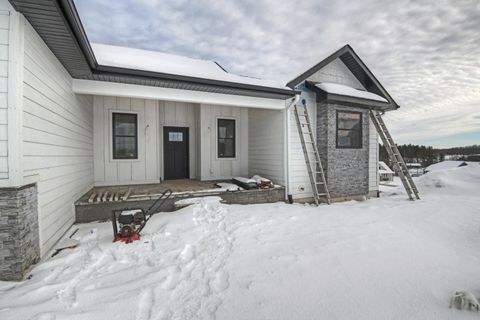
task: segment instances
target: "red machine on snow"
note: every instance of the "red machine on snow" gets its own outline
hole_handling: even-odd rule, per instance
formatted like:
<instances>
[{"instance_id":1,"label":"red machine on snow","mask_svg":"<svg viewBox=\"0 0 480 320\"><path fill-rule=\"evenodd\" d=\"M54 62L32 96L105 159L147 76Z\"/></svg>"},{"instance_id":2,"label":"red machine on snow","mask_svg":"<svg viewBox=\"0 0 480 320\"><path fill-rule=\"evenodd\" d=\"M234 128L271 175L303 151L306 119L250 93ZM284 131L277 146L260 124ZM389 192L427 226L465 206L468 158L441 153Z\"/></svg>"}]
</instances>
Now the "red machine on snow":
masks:
<instances>
[{"instance_id":1,"label":"red machine on snow","mask_svg":"<svg viewBox=\"0 0 480 320\"><path fill-rule=\"evenodd\" d=\"M130 243L140 239L140 233L148 221L154 214L159 212L166 202L168 198L172 195L172 191L168 189L161 194L160 196L146 211L141 208L126 208L118 210L114 210L112 213L112 221L114 237L114 242L119 241Z\"/></svg>"}]
</instances>

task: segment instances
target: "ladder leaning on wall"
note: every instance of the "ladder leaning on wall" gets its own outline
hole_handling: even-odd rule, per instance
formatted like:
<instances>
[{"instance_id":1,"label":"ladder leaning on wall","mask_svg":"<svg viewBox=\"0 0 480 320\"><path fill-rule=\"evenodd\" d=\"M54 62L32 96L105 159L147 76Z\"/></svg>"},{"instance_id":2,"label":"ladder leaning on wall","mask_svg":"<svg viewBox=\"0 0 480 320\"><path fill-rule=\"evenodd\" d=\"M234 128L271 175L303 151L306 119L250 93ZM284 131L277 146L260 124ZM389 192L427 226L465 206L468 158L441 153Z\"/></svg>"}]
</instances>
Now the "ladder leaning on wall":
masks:
<instances>
[{"instance_id":1,"label":"ladder leaning on wall","mask_svg":"<svg viewBox=\"0 0 480 320\"><path fill-rule=\"evenodd\" d=\"M420 199L418 191L416 187L405 163L401 155L388 130L380 114L370 109L369 114L371 119L376 129L380 136L384 146L393 164L394 169L400 177L403 184L408 195L410 200Z\"/></svg>"},{"instance_id":2,"label":"ladder leaning on wall","mask_svg":"<svg viewBox=\"0 0 480 320\"><path fill-rule=\"evenodd\" d=\"M302 148L313 193L315 203L317 206L323 197L329 205L330 203L330 196L327 185L323 168L319 154L315 138L312 129L306 105L303 99L301 108L296 103L294 107L294 112ZM308 135L308 141L304 139Z\"/></svg>"}]
</instances>

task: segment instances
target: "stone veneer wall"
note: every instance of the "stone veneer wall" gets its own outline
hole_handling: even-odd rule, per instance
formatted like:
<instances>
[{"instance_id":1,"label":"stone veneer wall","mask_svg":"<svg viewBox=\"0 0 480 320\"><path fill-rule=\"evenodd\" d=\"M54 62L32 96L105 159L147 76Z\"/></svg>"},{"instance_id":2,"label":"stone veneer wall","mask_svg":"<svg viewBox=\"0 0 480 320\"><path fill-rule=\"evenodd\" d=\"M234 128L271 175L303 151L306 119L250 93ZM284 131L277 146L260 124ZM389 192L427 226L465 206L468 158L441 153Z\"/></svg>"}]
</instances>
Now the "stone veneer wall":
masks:
<instances>
[{"instance_id":1,"label":"stone veneer wall","mask_svg":"<svg viewBox=\"0 0 480 320\"><path fill-rule=\"evenodd\" d=\"M28 185L18 188L0 188L0 280L20 280L24 277L30 266L38 261L40 256L37 203L37 190L36 185Z\"/></svg>"},{"instance_id":2,"label":"stone veneer wall","mask_svg":"<svg viewBox=\"0 0 480 320\"><path fill-rule=\"evenodd\" d=\"M354 107L330 103L325 101L317 103L317 143L320 155L326 176L328 187L332 198L340 198L364 195L368 195L368 186L369 152L368 145L369 125L368 110ZM348 149L336 148L336 114L337 110L346 111L362 112L362 149Z\"/></svg>"}]
</instances>

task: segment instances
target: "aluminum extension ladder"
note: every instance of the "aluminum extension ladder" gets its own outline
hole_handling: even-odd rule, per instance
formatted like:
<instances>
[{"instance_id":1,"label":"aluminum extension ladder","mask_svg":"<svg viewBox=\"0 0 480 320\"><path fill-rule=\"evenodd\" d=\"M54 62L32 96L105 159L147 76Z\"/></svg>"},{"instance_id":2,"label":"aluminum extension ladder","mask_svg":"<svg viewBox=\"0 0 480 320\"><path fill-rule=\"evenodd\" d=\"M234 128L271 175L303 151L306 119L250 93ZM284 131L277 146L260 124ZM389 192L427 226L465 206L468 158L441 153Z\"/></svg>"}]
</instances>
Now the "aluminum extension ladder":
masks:
<instances>
[{"instance_id":1,"label":"aluminum extension ladder","mask_svg":"<svg viewBox=\"0 0 480 320\"><path fill-rule=\"evenodd\" d=\"M369 113L373 123L382 140L384 146L388 154L390 159L393 163L394 169L400 177L402 182L409 197L411 201L412 200L420 199L418 191L416 187L405 163L401 155L388 130L380 114L370 109Z\"/></svg>"},{"instance_id":2,"label":"aluminum extension ladder","mask_svg":"<svg viewBox=\"0 0 480 320\"><path fill-rule=\"evenodd\" d=\"M299 107L296 103L294 107L294 111L299 135L307 169L312 187L315 204L318 205L322 196L326 201L330 205L330 196L327 185L323 168L314 135L311 126L306 105L303 102L303 106ZM305 140L305 136L309 136L308 141ZM304 121L300 121L302 117ZM312 146L312 148L308 148L308 146Z\"/></svg>"}]
</instances>

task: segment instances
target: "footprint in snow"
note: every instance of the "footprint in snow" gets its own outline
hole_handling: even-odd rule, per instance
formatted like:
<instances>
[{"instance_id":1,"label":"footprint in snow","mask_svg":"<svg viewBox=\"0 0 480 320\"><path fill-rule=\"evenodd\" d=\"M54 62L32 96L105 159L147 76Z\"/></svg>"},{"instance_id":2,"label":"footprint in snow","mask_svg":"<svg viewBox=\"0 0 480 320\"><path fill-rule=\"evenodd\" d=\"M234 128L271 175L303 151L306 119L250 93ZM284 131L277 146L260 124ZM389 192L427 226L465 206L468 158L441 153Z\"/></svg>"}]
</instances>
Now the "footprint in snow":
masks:
<instances>
[{"instance_id":1,"label":"footprint in snow","mask_svg":"<svg viewBox=\"0 0 480 320\"><path fill-rule=\"evenodd\" d=\"M193 260L196 256L195 247L187 243L179 255L180 260L184 263L187 263Z\"/></svg>"},{"instance_id":2,"label":"footprint in snow","mask_svg":"<svg viewBox=\"0 0 480 320\"><path fill-rule=\"evenodd\" d=\"M141 292L138 304L138 308L136 316L136 320L146 320L151 318L152 306L153 308L154 302L154 293L152 288L146 288Z\"/></svg>"},{"instance_id":3,"label":"footprint in snow","mask_svg":"<svg viewBox=\"0 0 480 320\"><path fill-rule=\"evenodd\" d=\"M162 285L162 288L166 290L173 290L177 286L180 281L180 274L181 272L179 268L175 266L169 271L169 274L166 279Z\"/></svg>"},{"instance_id":4,"label":"footprint in snow","mask_svg":"<svg viewBox=\"0 0 480 320\"><path fill-rule=\"evenodd\" d=\"M218 272L217 272L211 284L212 289L216 292L218 293L223 291L229 287L229 277L228 273L222 270Z\"/></svg>"}]
</instances>

